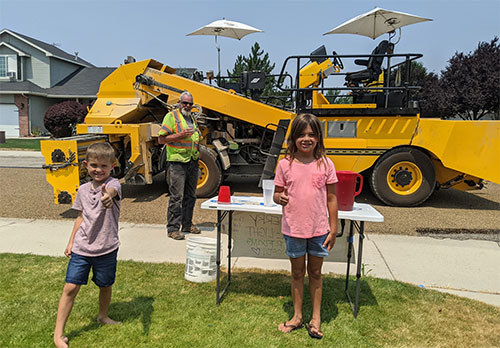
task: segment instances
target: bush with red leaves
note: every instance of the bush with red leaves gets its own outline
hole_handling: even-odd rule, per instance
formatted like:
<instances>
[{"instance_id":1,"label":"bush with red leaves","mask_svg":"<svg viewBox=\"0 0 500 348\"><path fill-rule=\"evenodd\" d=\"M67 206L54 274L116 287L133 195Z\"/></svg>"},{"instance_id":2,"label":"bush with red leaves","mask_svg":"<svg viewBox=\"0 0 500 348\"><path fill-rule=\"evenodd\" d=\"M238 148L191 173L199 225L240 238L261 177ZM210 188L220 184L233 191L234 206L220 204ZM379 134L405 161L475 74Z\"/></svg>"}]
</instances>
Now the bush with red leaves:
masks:
<instances>
[{"instance_id":1,"label":"bush with red leaves","mask_svg":"<svg viewBox=\"0 0 500 348\"><path fill-rule=\"evenodd\" d=\"M51 106L46 111L44 117L44 127L56 138L67 137L72 135L74 126L77 124L82 122L86 114L86 110L85 106L75 101L65 101Z\"/></svg>"}]
</instances>

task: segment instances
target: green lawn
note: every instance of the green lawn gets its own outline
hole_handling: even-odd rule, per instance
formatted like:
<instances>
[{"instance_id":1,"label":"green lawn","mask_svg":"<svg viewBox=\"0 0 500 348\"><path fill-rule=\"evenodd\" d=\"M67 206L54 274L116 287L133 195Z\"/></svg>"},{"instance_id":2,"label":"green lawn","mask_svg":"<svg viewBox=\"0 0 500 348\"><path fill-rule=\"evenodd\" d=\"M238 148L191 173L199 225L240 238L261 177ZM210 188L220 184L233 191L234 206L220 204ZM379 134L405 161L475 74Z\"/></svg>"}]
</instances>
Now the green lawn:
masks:
<instances>
[{"instance_id":1,"label":"green lawn","mask_svg":"<svg viewBox=\"0 0 500 348\"><path fill-rule=\"evenodd\" d=\"M40 139L21 138L17 139L18 138L15 138L11 139L6 139L6 143L0 143L0 149L10 149L14 150L19 149L29 150L40 151Z\"/></svg>"},{"instance_id":2,"label":"green lawn","mask_svg":"<svg viewBox=\"0 0 500 348\"><path fill-rule=\"evenodd\" d=\"M258 348L331 347L500 347L500 308L398 282L363 276L360 295L361 307L358 318L354 319L343 292L344 278L340 276L325 276L322 314L324 338L320 341L310 339L305 329L298 330L290 334L283 334L277 330L278 324L292 316L292 303L289 287L289 275L285 272L264 272L257 270L234 270L231 289L220 306L215 306L215 283L192 283L184 280L184 266L176 264L157 264L119 261L110 314L113 319L123 321L123 325L103 326L96 324L98 288L92 284L82 287L65 330L72 347L185 347L189 348L208 347L254 347ZM29 255L0 254L1 271L0 276L0 347L51 347L58 301L64 282L67 259ZM306 319L311 316L309 295L305 297Z\"/></svg>"}]
</instances>

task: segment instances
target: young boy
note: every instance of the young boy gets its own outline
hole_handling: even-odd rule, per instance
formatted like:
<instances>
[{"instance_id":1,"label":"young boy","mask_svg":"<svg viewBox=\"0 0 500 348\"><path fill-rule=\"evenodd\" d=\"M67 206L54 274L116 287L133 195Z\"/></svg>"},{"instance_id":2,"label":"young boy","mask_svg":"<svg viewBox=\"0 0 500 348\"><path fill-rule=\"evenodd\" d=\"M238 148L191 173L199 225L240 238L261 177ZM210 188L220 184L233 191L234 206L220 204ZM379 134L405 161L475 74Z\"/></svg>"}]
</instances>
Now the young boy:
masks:
<instances>
[{"instance_id":1,"label":"young boy","mask_svg":"<svg viewBox=\"0 0 500 348\"><path fill-rule=\"evenodd\" d=\"M103 324L119 324L107 316L112 293L112 285L115 279L119 243L118 234L118 221L120 213L121 186L117 179L109 177L114 166L115 154L113 147L108 143L94 143L88 147L86 158L83 163L93 181L81 185L72 208L80 212L77 217L67 246L64 252L65 256L70 257L67 270L64 289L59 303L54 338L55 347L68 347L68 338L64 336L65 326L72 309L76 296L82 284L87 284L91 267L93 271L92 279L96 285L100 287L99 298L99 312L97 321Z\"/></svg>"}]
</instances>

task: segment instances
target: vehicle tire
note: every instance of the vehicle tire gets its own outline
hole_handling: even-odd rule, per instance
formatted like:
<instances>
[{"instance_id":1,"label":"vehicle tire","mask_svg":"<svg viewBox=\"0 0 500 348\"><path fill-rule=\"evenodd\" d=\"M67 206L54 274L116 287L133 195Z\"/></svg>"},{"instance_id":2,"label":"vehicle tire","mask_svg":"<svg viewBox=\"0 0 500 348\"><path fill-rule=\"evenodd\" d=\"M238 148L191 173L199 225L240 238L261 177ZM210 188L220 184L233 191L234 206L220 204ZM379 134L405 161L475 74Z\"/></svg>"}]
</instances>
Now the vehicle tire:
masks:
<instances>
[{"instance_id":1,"label":"vehicle tire","mask_svg":"<svg viewBox=\"0 0 500 348\"><path fill-rule=\"evenodd\" d=\"M372 191L376 197L386 204L392 206L415 206L419 205L428 199L435 189L436 183L436 176L434 167L430 158L420 150L413 148L404 147L391 150L380 157L374 166L370 178L370 186Z\"/></svg>"},{"instance_id":2,"label":"vehicle tire","mask_svg":"<svg viewBox=\"0 0 500 348\"><path fill-rule=\"evenodd\" d=\"M212 197L216 194L220 185L222 181L222 172L218 163L217 158L217 153L213 150L209 148L204 146L200 146L200 155L201 157L199 161L199 176L196 194L200 198Z\"/></svg>"}]
</instances>

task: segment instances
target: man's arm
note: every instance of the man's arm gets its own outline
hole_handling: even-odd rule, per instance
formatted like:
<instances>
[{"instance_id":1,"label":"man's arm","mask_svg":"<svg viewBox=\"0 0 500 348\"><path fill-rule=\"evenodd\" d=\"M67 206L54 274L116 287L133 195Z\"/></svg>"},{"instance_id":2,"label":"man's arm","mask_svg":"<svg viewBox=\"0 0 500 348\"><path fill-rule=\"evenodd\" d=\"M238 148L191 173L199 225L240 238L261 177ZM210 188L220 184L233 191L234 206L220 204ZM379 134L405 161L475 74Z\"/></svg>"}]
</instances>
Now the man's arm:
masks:
<instances>
[{"instance_id":1,"label":"man's arm","mask_svg":"<svg viewBox=\"0 0 500 348\"><path fill-rule=\"evenodd\" d=\"M191 128L187 128L189 129L185 129L179 133L176 133L168 135L159 135L158 139L158 143L161 144L165 144L175 142L187 137L190 137L193 133L193 129Z\"/></svg>"}]
</instances>

